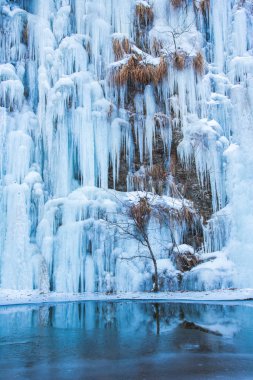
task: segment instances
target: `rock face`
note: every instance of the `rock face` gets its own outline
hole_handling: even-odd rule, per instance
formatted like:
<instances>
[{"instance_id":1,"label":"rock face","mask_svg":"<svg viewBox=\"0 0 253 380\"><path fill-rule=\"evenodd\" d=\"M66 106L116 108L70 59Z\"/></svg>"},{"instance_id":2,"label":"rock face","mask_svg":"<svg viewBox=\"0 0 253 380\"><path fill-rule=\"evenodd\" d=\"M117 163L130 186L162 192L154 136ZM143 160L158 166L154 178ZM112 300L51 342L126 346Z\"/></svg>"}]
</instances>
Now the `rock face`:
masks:
<instances>
[{"instance_id":1,"label":"rock face","mask_svg":"<svg viewBox=\"0 0 253 380\"><path fill-rule=\"evenodd\" d=\"M184 244L174 248L173 253L173 260L177 269L181 272L183 273L189 271L200 263L200 261L199 257L195 254L194 249L190 246Z\"/></svg>"},{"instance_id":2,"label":"rock face","mask_svg":"<svg viewBox=\"0 0 253 380\"><path fill-rule=\"evenodd\" d=\"M151 290L153 269L147 256L147 247L139 244L138 231L128 240L116 228L125 203L146 192L170 209L167 220L150 219L146 227L157 261L160 265L160 289L226 287L233 282L246 286L252 277L252 189L253 101L252 2L235 0L206 1L184 0L124 0L0 0L0 31L0 211L0 287L22 289L40 288L66 292L137 290ZM214 263L203 262L210 252L216 252ZM173 248L191 246L189 251L173 253ZM231 262L235 262L239 272L235 278ZM108 221L116 227L107 229ZM142 259L130 260L141 255Z\"/></svg>"}]
</instances>

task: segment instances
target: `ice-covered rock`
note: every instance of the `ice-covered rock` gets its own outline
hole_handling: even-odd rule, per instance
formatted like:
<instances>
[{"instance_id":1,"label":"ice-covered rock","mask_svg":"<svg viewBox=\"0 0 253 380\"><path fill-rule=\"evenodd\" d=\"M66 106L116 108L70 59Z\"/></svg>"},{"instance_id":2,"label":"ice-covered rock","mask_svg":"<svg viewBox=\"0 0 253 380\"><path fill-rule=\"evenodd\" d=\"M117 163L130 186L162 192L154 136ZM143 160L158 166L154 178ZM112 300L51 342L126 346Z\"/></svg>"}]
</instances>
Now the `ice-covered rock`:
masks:
<instances>
[{"instance_id":1,"label":"ice-covered rock","mask_svg":"<svg viewBox=\"0 0 253 380\"><path fill-rule=\"evenodd\" d=\"M132 256L147 256L147 247L140 247L135 236L126 240L116 228L108 228L108 222L122 222L122 204L134 205L138 198L146 196L154 205L172 210L171 215L165 220L150 218L148 228L157 261L161 289L210 289L229 286L233 283L242 286L253 286L252 247L252 212L253 80L252 6L249 1L226 0L210 1L206 9L199 2L187 1L185 5L176 7L167 0L143 1L129 0L121 2L117 0L15 1L0 1L0 229L0 286L4 288L53 290L65 292L105 292L151 290L155 270L150 259ZM201 225L201 206L196 210L192 201L202 197L202 189L211 199L207 225ZM182 182L194 183L195 189L190 189ZM113 193L110 188L122 190ZM153 192L150 197L145 190ZM203 207L204 197L199 203Z\"/></svg>"}]
</instances>

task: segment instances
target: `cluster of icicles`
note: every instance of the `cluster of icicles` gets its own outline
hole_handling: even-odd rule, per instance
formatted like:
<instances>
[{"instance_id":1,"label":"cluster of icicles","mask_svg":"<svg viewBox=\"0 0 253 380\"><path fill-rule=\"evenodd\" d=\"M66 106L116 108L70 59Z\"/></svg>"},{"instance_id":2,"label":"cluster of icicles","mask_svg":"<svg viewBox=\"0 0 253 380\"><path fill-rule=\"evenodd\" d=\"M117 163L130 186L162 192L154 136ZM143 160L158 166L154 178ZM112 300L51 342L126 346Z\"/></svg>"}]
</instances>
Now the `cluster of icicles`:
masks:
<instances>
[{"instance_id":1,"label":"cluster of icicles","mask_svg":"<svg viewBox=\"0 0 253 380\"><path fill-rule=\"evenodd\" d=\"M109 187L116 187L122 172L122 159L127 170L124 178L128 192L136 190L133 179L136 160L141 165L152 166L157 133L161 136L166 157L165 166L170 167L170 149L172 142L172 128L180 128L183 137L178 147L178 154L185 168L195 167L201 186L211 185L213 217L204 229L203 255L210 258L184 276L180 286L197 290L229 286L232 282L233 260L240 275L246 269L253 272L250 262L252 252L252 223L253 181L251 172L253 157L251 150L253 140L252 125L253 88L252 17L250 1L245 1L243 7L238 0L210 0L207 13L199 10L197 1L185 0L183 6L176 7L170 0L124 0L23 0L15 1L1 0L0 81L0 287L16 289L37 289L64 292L125 291L148 290L152 289L152 265L146 260L121 260L122 255L130 258L139 247L134 239L121 239L115 229L108 229L101 216L119 212L118 198L128 197L126 193L118 193L116 197ZM112 79L130 60L130 46L138 61L133 65L152 65L151 79L133 91L126 80ZM157 247L156 254L160 273L164 276L163 290L178 289L178 272L168 257L168 250ZM185 223L174 223L173 236L178 247L183 246L187 230ZM175 55L175 34L178 52L186 57L184 67L180 69L163 60ZM170 231L166 226L155 229L160 241L166 239L167 249L172 243ZM206 62L202 73L196 71L191 63L200 51ZM159 56L153 52L158 40L164 47ZM152 75L159 71L158 81L152 81ZM119 56L115 56L115 42L117 40ZM138 17L137 10L148 11ZM148 17L152 11L152 23Z\"/></svg>"}]
</instances>

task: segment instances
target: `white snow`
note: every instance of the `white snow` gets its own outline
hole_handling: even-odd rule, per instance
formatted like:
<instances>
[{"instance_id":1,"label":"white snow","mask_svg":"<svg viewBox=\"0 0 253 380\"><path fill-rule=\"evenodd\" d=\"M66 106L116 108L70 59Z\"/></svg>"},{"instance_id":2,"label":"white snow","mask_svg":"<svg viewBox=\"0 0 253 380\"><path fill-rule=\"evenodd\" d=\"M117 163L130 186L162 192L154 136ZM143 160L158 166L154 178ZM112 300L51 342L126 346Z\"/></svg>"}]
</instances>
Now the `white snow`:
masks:
<instances>
[{"instance_id":1,"label":"white snow","mask_svg":"<svg viewBox=\"0 0 253 380\"><path fill-rule=\"evenodd\" d=\"M189 253L194 254L194 248L191 246L187 244L182 244L174 248L174 250L176 253L185 254Z\"/></svg>"},{"instance_id":2,"label":"white snow","mask_svg":"<svg viewBox=\"0 0 253 380\"><path fill-rule=\"evenodd\" d=\"M80 301L103 301L126 300L140 300L153 301L157 300L167 302L215 302L234 301L253 300L253 289L230 289L213 291L195 292L165 292L157 293L125 292L120 292L116 294L90 293L45 293L37 291L16 291L5 289L0 289L0 306L30 304L39 304L48 303L52 304L56 303Z\"/></svg>"}]
</instances>

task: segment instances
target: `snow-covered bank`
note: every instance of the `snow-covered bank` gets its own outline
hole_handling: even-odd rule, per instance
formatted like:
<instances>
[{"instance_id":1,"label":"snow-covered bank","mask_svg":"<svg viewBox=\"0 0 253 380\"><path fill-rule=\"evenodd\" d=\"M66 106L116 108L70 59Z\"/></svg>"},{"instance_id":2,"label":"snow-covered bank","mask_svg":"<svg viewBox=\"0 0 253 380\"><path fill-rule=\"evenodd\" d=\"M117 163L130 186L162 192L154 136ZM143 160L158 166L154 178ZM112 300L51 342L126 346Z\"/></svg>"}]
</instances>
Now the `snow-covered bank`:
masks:
<instances>
[{"instance_id":1,"label":"snow-covered bank","mask_svg":"<svg viewBox=\"0 0 253 380\"><path fill-rule=\"evenodd\" d=\"M3 290L0 290L0 306L28 304L55 303L63 302L86 301L104 301L127 300L144 300L149 301L154 300L176 302L183 302L187 301L191 302L214 301L226 301L253 300L253 289L229 289L212 291L194 292L169 292L149 293L139 292L131 293L124 292L110 295L98 293L53 293L55 292L47 293L42 293L38 291L23 291Z\"/></svg>"}]
</instances>

